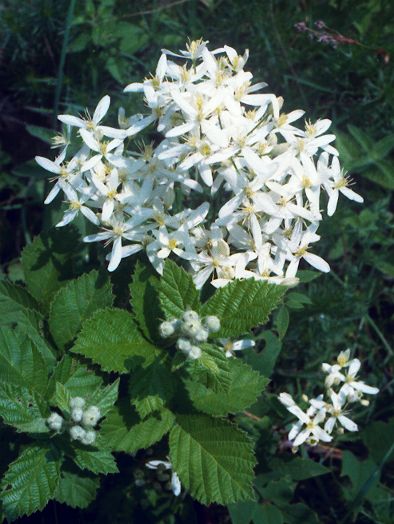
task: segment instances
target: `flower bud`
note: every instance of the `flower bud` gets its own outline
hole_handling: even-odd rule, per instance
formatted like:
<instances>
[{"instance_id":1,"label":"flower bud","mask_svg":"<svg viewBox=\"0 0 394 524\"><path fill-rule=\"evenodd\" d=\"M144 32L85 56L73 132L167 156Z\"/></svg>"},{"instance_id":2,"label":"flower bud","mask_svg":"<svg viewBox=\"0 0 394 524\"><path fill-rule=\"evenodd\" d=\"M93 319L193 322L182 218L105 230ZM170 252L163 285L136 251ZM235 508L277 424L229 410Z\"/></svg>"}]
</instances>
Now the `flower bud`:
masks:
<instances>
[{"instance_id":1,"label":"flower bud","mask_svg":"<svg viewBox=\"0 0 394 524\"><path fill-rule=\"evenodd\" d=\"M183 314L183 318L182 316L184 322L188 322L199 321L199 317L198 313L192 310L188 310Z\"/></svg>"},{"instance_id":2,"label":"flower bud","mask_svg":"<svg viewBox=\"0 0 394 524\"><path fill-rule=\"evenodd\" d=\"M74 408L71 413L71 417L74 422L79 422L82 420L83 414L83 410L80 408Z\"/></svg>"},{"instance_id":3,"label":"flower bud","mask_svg":"<svg viewBox=\"0 0 394 524\"><path fill-rule=\"evenodd\" d=\"M96 432L92 430L87 430L89 431L86 431L84 436L81 438L81 442L86 445L91 445L95 442L96 438Z\"/></svg>"},{"instance_id":4,"label":"flower bud","mask_svg":"<svg viewBox=\"0 0 394 524\"><path fill-rule=\"evenodd\" d=\"M166 338L171 336L175 333L175 329L176 325L173 321L165 321L160 324L159 328L159 332L161 337Z\"/></svg>"},{"instance_id":5,"label":"flower bud","mask_svg":"<svg viewBox=\"0 0 394 524\"><path fill-rule=\"evenodd\" d=\"M201 331L196 334L194 338L196 342L205 342L208 340L209 332L205 329L201 329Z\"/></svg>"},{"instance_id":6,"label":"flower bud","mask_svg":"<svg viewBox=\"0 0 394 524\"><path fill-rule=\"evenodd\" d=\"M70 400L70 407L71 409L75 408L79 408L81 409L85 406L85 402L86 403L84 399L80 397L75 397Z\"/></svg>"},{"instance_id":7,"label":"flower bud","mask_svg":"<svg viewBox=\"0 0 394 524\"><path fill-rule=\"evenodd\" d=\"M198 320L192 319L194 320L183 321L182 325L181 326L182 332L186 335L192 338L195 338L198 333L203 329L202 326L201 322L197 319Z\"/></svg>"},{"instance_id":8,"label":"flower bud","mask_svg":"<svg viewBox=\"0 0 394 524\"><path fill-rule=\"evenodd\" d=\"M191 346L191 349L188 355L188 358L192 360L194 360L200 358L202 353L201 349L197 346L193 346L195 345Z\"/></svg>"},{"instance_id":9,"label":"flower bud","mask_svg":"<svg viewBox=\"0 0 394 524\"><path fill-rule=\"evenodd\" d=\"M204 321L205 325L210 333L215 333L219 331L221 326L220 321L220 319L216 316L207 316Z\"/></svg>"},{"instance_id":10,"label":"flower bud","mask_svg":"<svg viewBox=\"0 0 394 524\"><path fill-rule=\"evenodd\" d=\"M95 406L90 406L83 414L82 420L84 425L93 427L97 424L98 420L101 418L101 413L99 409Z\"/></svg>"},{"instance_id":11,"label":"flower bud","mask_svg":"<svg viewBox=\"0 0 394 524\"><path fill-rule=\"evenodd\" d=\"M179 338L177 341L176 345L179 350L185 353L188 353L191 349L191 344L189 340L184 338Z\"/></svg>"},{"instance_id":12,"label":"flower bud","mask_svg":"<svg viewBox=\"0 0 394 524\"><path fill-rule=\"evenodd\" d=\"M60 431L63 425L64 420L63 419L58 413L54 412L48 417L47 422L49 428L55 431Z\"/></svg>"},{"instance_id":13,"label":"flower bud","mask_svg":"<svg viewBox=\"0 0 394 524\"><path fill-rule=\"evenodd\" d=\"M81 439L85 436L86 432L81 426L77 425L71 427L69 432L72 440L83 440Z\"/></svg>"}]
</instances>

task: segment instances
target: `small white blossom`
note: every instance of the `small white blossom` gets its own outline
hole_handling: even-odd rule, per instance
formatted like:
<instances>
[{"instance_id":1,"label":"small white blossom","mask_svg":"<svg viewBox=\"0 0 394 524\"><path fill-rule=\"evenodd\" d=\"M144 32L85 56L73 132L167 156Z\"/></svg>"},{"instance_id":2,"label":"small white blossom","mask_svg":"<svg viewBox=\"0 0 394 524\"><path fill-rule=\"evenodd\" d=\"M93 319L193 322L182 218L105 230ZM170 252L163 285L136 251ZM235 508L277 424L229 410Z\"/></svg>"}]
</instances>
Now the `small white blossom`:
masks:
<instances>
[{"instance_id":1,"label":"small white blossom","mask_svg":"<svg viewBox=\"0 0 394 524\"><path fill-rule=\"evenodd\" d=\"M76 426L72 426L69 431L71 439L74 440L82 440L82 439L86 434L86 432L84 428L79 425L74 425Z\"/></svg>"},{"instance_id":2,"label":"small white blossom","mask_svg":"<svg viewBox=\"0 0 394 524\"><path fill-rule=\"evenodd\" d=\"M210 333L215 333L219 331L221 326L220 321L220 319L216 316L210 315L212 316L208 316L204 319L204 323Z\"/></svg>"},{"instance_id":3,"label":"small white blossom","mask_svg":"<svg viewBox=\"0 0 394 524\"><path fill-rule=\"evenodd\" d=\"M83 414L82 420L85 425L88 426L95 427L101 417L101 413L99 408L95 406L91 406L85 410Z\"/></svg>"},{"instance_id":4,"label":"small white blossom","mask_svg":"<svg viewBox=\"0 0 394 524\"><path fill-rule=\"evenodd\" d=\"M89 430L85 432L85 433L81 438L81 442L86 445L91 445L95 442L96 438L96 432L92 430Z\"/></svg>"},{"instance_id":5,"label":"small white blossom","mask_svg":"<svg viewBox=\"0 0 394 524\"><path fill-rule=\"evenodd\" d=\"M83 414L84 413L82 409L83 408L73 408L71 412L71 417L74 422L79 422L82 420Z\"/></svg>"},{"instance_id":6,"label":"small white blossom","mask_svg":"<svg viewBox=\"0 0 394 524\"><path fill-rule=\"evenodd\" d=\"M55 431L59 431L62 429L64 421L63 417L58 414L59 413L53 412L47 419L47 423L50 429L54 430Z\"/></svg>"},{"instance_id":7,"label":"small white blossom","mask_svg":"<svg viewBox=\"0 0 394 524\"><path fill-rule=\"evenodd\" d=\"M84 408L84 407L86 403L85 399L84 399L81 397L75 397L70 399L70 408Z\"/></svg>"},{"instance_id":8,"label":"small white blossom","mask_svg":"<svg viewBox=\"0 0 394 524\"><path fill-rule=\"evenodd\" d=\"M181 489L181 483L179 478L177 474L173 469L171 462L167 461L153 460L146 463L146 467L150 469L158 470L162 469L167 470L172 470L171 481L171 490L175 496L179 496Z\"/></svg>"}]
</instances>

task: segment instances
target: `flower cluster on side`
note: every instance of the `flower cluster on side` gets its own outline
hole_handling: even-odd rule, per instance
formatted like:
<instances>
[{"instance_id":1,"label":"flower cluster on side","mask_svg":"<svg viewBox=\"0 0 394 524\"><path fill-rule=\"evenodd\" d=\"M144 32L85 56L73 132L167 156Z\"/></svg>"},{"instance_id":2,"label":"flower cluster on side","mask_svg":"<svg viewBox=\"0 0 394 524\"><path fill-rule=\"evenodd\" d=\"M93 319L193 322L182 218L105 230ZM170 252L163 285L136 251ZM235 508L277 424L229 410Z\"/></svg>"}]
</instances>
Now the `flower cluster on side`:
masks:
<instances>
[{"instance_id":1,"label":"flower cluster on side","mask_svg":"<svg viewBox=\"0 0 394 524\"><path fill-rule=\"evenodd\" d=\"M378 388L369 386L357 378L361 365L360 360L356 358L349 360L351 350L347 349L338 355L336 363L332 365L325 363L321 367L327 375L325 381L325 393L311 399L303 398L310 405L305 412L298 406L290 395L282 392L279 396L280 402L286 407L288 411L297 417L298 421L294 423L287 438L292 442L294 452L302 444L316 445L319 441L328 442L332 441L334 429L337 434L341 434L346 430L353 432L358 431L358 425L346 416L350 411L352 404L357 403L368 406L369 400L362 398L364 394L374 395L379 392Z\"/></svg>"},{"instance_id":2,"label":"flower cluster on side","mask_svg":"<svg viewBox=\"0 0 394 524\"><path fill-rule=\"evenodd\" d=\"M189 310L183 314L182 319L176 319L169 321L165 321L161 323L159 328L160 334L163 338L173 337L177 337L176 346L188 359L194 360L200 358L202 352L198 344L207 342L210 333L214 333L220 331L220 321L218 317L214 316L208 316L201 319L197 312Z\"/></svg>"},{"instance_id":3,"label":"flower cluster on side","mask_svg":"<svg viewBox=\"0 0 394 524\"><path fill-rule=\"evenodd\" d=\"M70 406L71 414L67 420L56 412L52 412L46 421L49 428L58 433L67 430L70 436L71 440L77 440L86 445L93 445L96 439L96 431L93 429L97 424L101 417L100 409L94 405L86 407L86 401L81 397L75 397L70 400Z\"/></svg>"},{"instance_id":4,"label":"flower cluster on side","mask_svg":"<svg viewBox=\"0 0 394 524\"><path fill-rule=\"evenodd\" d=\"M175 496L179 496L181 492L181 483L178 475L173 469L172 463L168 461L156 460L152 460L145 464L148 469L157 470L158 480L162 481L166 481L170 479L169 486ZM172 470L171 479L166 472L168 470Z\"/></svg>"},{"instance_id":5,"label":"flower cluster on side","mask_svg":"<svg viewBox=\"0 0 394 524\"><path fill-rule=\"evenodd\" d=\"M50 202L62 191L69 206L57 227L68 225L79 213L100 228L101 232L85 237L84 241L112 243L108 269L114 271L123 258L144 249L155 269L162 274L165 259L172 254L188 261L197 287L201 288L209 278L217 288L236 278L250 278L288 284L295 283L298 266L302 259L320 271L329 272L329 264L311 251L311 246L320 239L317 229L323 217L321 195L327 193L327 215L333 215L340 193L352 200L363 201L350 187L351 180L341 169L337 151L332 145L336 135L327 133L331 120L306 121L300 128L293 124L305 115L303 110L282 112L283 99L271 93L262 93L265 82L252 83L253 73L244 70L249 51L241 55L228 46L210 51L202 40L189 43L187 50L174 53L164 49L154 75L140 83L133 83L124 88L127 93L143 93L148 112L126 117L123 108L118 113L119 128L104 126L102 122L110 107L110 97L103 96L92 116L77 117L63 114L58 117L69 129L76 128L82 143L74 154L67 138L63 152L53 161L36 156L38 164L53 174L55 183L44 203ZM127 149L131 139L151 124L162 138L154 145L144 145L140 151ZM183 198L182 211L176 212L175 199L178 203Z\"/></svg>"}]
</instances>

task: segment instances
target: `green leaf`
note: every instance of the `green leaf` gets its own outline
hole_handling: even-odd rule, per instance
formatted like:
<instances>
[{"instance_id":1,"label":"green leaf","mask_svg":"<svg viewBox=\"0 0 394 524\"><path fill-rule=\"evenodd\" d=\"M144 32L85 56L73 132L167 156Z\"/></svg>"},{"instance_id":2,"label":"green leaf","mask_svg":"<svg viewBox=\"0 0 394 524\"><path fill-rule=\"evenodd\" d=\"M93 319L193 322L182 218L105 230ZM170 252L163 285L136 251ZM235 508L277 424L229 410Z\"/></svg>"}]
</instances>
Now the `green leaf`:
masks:
<instances>
[{"instance_id":1,"label":"green leaf","mask_svg":"<svg viewBox=\"0 0 394 524\"><path fill-rule=\"evenodd\" d=\"M176 318L181 318L184 312L188 309L199 311L200 307L199 298L199 293L196 288L190 274L173 262L167 259L164 268L163 275L160 280L159 289L159 296L161 308L164 314L166 319L170 320Z\"/></svg>"},{"instance_id":2,"label":"green leaf","mask_svg":"<svg viewBox=\"0 0 394 524\"><path fill-rule=\"evenodd\" d=\"M195 408L205 413L216 416L224 415L241 411L253 404L263 391L269 379L262 376L251 368L234 357L230 362L229 370L230 376L230 387L225 391L212 389L206 384L190 379L185 381L188 392Z\"/></svg>"},{"instance_id":3,"label":"green leaf","mask_svg":"<svg viewBox=\"0 0 394 524\"><path fill-rule=\"evenodd\" d=\"M324 466L310 459L306 459L297 457L296 458L286 461L275 458L270 461L270 468L276 473L282 475L282 476L289 475L292 480L299 481L326 474L330 472L330 470Z\"/></svg>"},{"instance_id":4,"label":"green leaf","mask_svg":"<svg viewBox=\"0 0 394 524\"><path fill-rule=\"evenodd\" d=\"M63 384L66 388L72 397L87 397L97 390L98 387L102 385L102 379L84 365L67 355L59 362L52 375L49 382L47 395L50 397L55 393L56 382Z\"/></svg>"},{"instance_id":5,"label":"green leaf","mask_svg":"<svg viewBox=\"0 0 394 524\"><path fill-rule=\"evenodd\" d=\"M22 265L28 290L34 298L48 310L50 301L55 293L68 279L72 278L73 262L75 255L79 250L79 237L75 228L68 227L66 231L54 230L36 237L33 242L25 247L22 253Z\"/></svg>"},{"instance_id":6,"label":"green leaf","mask_svg":"<svg viewBox=\"0 0 394 524\"><path fill-rule=\"evenodd\" d=\"M21 312L23 315L26 309L38 310L37 302L34 299L23 287L4 281L0 282L0 324L7 324L16 322L18 316Z\"/></svg>"},{"instance_id":7,"label":"green leaf","mask_svg":"<svg viewBox=\"0 0 394 524\"><path fill-rule=\"evenodd\" d=\"M275 323L278 333L280 339L283 339L287 331L289 324L289 312L287 308L285 306L281 306L278 311L276 316Z\"/></svg>"},{"instance_id":8,"label":"green leaf","mask_svg":"<svg viewBox=\"0 0 394 524\"><path fill-rule=\"evenodd\" d=\"M157 360L146 368L140 368L130 375L130 382L129 391L132 403L141 417L144 418L154 412L162 409L171 399L175 391L176 384L174 380L174 376L164 361Z\"/></svg>"},{"instance_id":9,"label":"green leaf","mask_svg":"<svg viewBox=\"0 0 394 524\"><path fill-rule=\"evenodd\" d=\"M387 423L382 421L377 421L368 424L368 426L364 429L362 434L364 442L368 449L373 460L379 465L394 442L394 418L391 418ZM390 457L387 457L386 462L394 459L394 450Z\"/></svg>"},{"instance_id":10,"label":"green leaf","mask_svg":"<svg viewBox=\"0 0 394 524\"><path fill-rule=\"evenodd\" d=\"M95 311L107 307L111 307L113 303L113 298L111 290L111 285L107 276L100 275L96 270L91 272L69 282L56 293L50 307L49 324L50 330L54 340L59 348L64 348L66 344L72 341L79 331L83 322L92 316Z\"/></svg>"},{"instance_id":11,"label":"green leaf","mask_svg":"<svg viewBox=\"0 0 394 524\"><path fill-rule=\"evenodd\" d=\"M297 503L295 504L290 504L285 506L281 506L281 510L285 518L285 522L288 524L301 524L299 523L308 524L320 524L320 521L316 513L311 510L308 506L302 503Z\"/></svg>"},{"instance_id":12,"label":"green leaf","mask_svg":"<svg viewBox=\"0 0 394 524\"><path fill-rule=\"evenodd\" d=\"M84 323L81 331L71 351L82 355L90 359L104 370L108 372L115 371L123 373L134 367L143 363L147 365L155 359L158 350L142 336L131 314L124 310L114 308L97 311L92 317Z\"/></svg>"},{"instance_id":13,"label":"green leaf","mask_svg":"<svg viewBox=\"0 0 394 524\"><path fill-rule=\"evenodd\" d=\"M171 431L169 440L170 450L170 460L182 483L194 498L204 504L216 503L225 504L254 498L252 485L255 460L251 444L245 434L227 421L213 418L203 415L177 416L177 423Z\"/></svg>"},{"instance_id":14,"label":"green leaf","mask_svg":"<svg viewBox=\"0 0 394 524\"><path fill-rule=\"evenodd\" d=\"M36 511L42 510L49 500L53 498L57 489L60 479L60 459L50 448L42 446L33 445L23 450L15 461L11 463L2 480L1 487L0 497L3 503L3 508L8 520L12 521L24 515L30 515Z\"/></svg>"},{"instance_id":15,"label":"green leaf","mask_svg":"<svg viewBox=\"0 0 394 524\"><path fill-rule=\"evenodd\" d=\"M271 311L279 305L286 290L284 287L250 279L244 280L237 280L216 291L214 295L202 306L202 316L215 315L219 317L221 322L221 330L214 336L223 337L236 337L243 334L252 328L257 326L266 322Z\"/></svg>"},{"instance_id":16,"label":"green leaf","mask_svg":"<svg viewBox=\"0 0 394 524\"><path fill-rule=\"evenodd\" d=\"M344 494L347 500L354 501L368 495L368 498L373 497L374 490L376 489L379 481L380 471L372 459L360 461L354 454L349 451L343 451L341 476L348 476L351 482L351 488L344 490Z\"/></svg>"},{"instance_id":17,"label":"green leaf","mask_svg":"<svg viewBox=\"0 0 394 524\"><path fill-rule=\"evenodd\" d=\"M71 507L85 509L95 500L97 491L99 487L100 483L99 479L82 473L75 473L62 470L61 477L54 497L58 502L66 504Z\"/></svg>"},{"instance_id":18,"label":"green leaf","mask_svg":"<svg viewBox=\"0 0 394 524\"><path fill-rule=\"evenodd\" d=\"M253 524L283 524L284 518L282 512L275 506L271 504L264 504L258 506L255 511L253 517Z\"/></svg>"},{"instance_id":19,"label":"green leaf","mask_svg":"<svg viewBox=\"0 0 394 524\"><path fill-rule=\"evenodd\" d=\"M26 125L26 129L30 135L31 135L39 139L48 144L52 145L52 140L54 133L53 129L49 129L44 127L32 125Z\"/></svg>"},{"instance_id":20,"label":"green leaf","mask_svg":"<svg viewBox=\"0 0 394 524\"><path fill-rule=\"evenodd\" d=\"M87 470L95 474L111 474L119 472L115 459L110 451L106 450L91 450L76 448L73 458L76 465L83 470Z\"/></svg>"},{"instance_id":21,"label":"green leaf","mask_svg":"<svg viewBox=\"0 0 394 524\"><path fill-rule=\"evenodd\" d=\"M122 451L128 453L133 453L141 449L148 448L160 440L171 428L174 422L174 416L170 411L166 410L156 413L141 421L133 410L123 403L121 406L116 406L108 415L101 425L99 436L99 443L105 448L115 451Z\"/></svg>"},{"instance_id":22,"label":"green leaf","mask_svg":"<svg viewBox=\"0 0 394 524\"><path fill-rule=\"evenodd\" d=\"M118 396L119 382L119 378L112 383L104 387L105 388L100 387L87 399L89 404L95 406L99 408L102 416L105 416L110 410L113 406L117 400Z\"/></svg>"},{"instance_id":23,"label":"green leaf","mask_svg":"<svg viewBox=\"0 0 394 524\"><path fill-rule=\"evenodd\" d=\"M227 391L230 386L231 380L229 369L229 360L225 355L223 348L212 345L212 344L205 343L201 345L202 353L200 358L195 360L187 361L187 369L190 376L198 379L198 376L202 376L203 382L209 387L222 391Z\"/></svg>"},{"instance_id":24,"label":"green leaf","mask_svg":"<svg viewBox=\"0 0 394 524\"><path fill-rule=\"evenodd\" d=\"M62 384L57 382L56 385L55 394L52 400L53 404L59 408L62 412L69 415L70 413L70 401L72 397L70 393L66 387Z\"/></svg>"},{"instance_id":25,"label":"green leaf","mask_svg":"<svg viewBox=\"0 0 394 524\"><path fill-rule=\"evenodd\" d=\"M0 327L0 383L17 385L31 388L38 392L43 392L47 385L48 371L46 363L36 347L28 337L17 329L14 330L8 327Z\"/></svg>"},{"instance_id":26,"label":"green leaf","mask_svg":"<svg viewBox=\"0 0 394 524\"><path fill-rule=\"evenodd\" d=\"M159 331L158 333L159 319L163 316L160 308L157 288L159 284L159 280L151 265L144 265L138 260L133 275L132 281L129 286L131 297L130 303L132 307L134 316L144 336L152 341L160 340Z\"/></svg>"},{"instance_id":27,"label":"green leaf","mask_svg":"<svg viewBox=\"0 0 394 524\"><path fill-rule=\"evenodd\" d=\"M49 431L45 421L46 418L49 414L47 407L43 400L37 393L32 393L25 387L9 384L0 384L0 415L5 423L14 427L18 432L37 433L45 433Z\"/></svg>"},{"instance_id":28,"label":"green leaf","mask_svg":"<svg viewBox=\"0 0 394 524\"><path fill-rule=\"evenodd\" d=\"M249 524L252 522L253 516L258 507L258 503L253 501L246 501L242 502L239 502L228 505L228 509L230 514L232 524Z\"/></svg>"},{"instance_id":29,"label":"green leaf","mask_svg":"<svg viewBox=\"0 0 394 524\"><path fill-rule=\"evenodd\" d=\"M257 339L265 341L265 345L262 351L258 353L254 351L247 351L244 355L244 360L263 375L269 377L273 370L282 348L282 343L276 335L270 331L266 331L257 337Z\"/></svg>"}]
</instances>

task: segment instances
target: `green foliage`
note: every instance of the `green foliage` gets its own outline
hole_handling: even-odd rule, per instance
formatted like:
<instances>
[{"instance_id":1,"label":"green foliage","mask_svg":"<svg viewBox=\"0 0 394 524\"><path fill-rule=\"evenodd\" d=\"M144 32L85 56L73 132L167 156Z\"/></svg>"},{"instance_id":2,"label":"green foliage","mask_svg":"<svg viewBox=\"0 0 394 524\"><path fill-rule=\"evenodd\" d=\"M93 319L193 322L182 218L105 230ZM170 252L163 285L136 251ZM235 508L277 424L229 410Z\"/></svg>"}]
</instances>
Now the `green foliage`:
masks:
<instances>
[{"instance_id":1,"label":"green foliage","mask_svg":"<svg viewBox=\"0 0 394 524\"><path fill-rule=\"evenodd\" d=\"M96 312L90 319L85 322L71 351L90 359L104 370L108 372L115 371L122 373L142 363L150 364L157 354L156 348L142 336L131 314L123 310L117 309L104 309Z\"/></svg>"},{"instance_id":2,"label":"green foliage","mask_svg":"<svg viewBox=\"0 0 394 524\"><path fill-rule=\"evenodd\" d=\"M204 316L211 315L219 316L221 323L220 333L214 334L219 337L236 337L248 331L253 327L266 322L270 313L281 301L286 289L286 287L269 284L265 282L256 281L252 279L238 280L231 282L223 288L219 289L202 307L202 313Z\"/></svg>"},{"instance_id":3,"label":"green foliage","mask_svg":"<svg viewBox=\"0 0 394 524\"><path fill-rule=\"evenodd\" d=\"M112 453L107 450L89 450L81 448L77 448L75 451L75 455L73 459L76 465L83 470L87 470L95 474L104 474L104 475L116 473L119 471Z\"/></svg>"},{"instance_id":4,"label":"green foliage","mask_svg":"<svg viewBox=\"0 0 394 524\"><path fill-rule=\"evenodd\" d=\"M176 424L171 431L169 440L171 461L182 482L185 486L196 499L205 504L216 502L222 504L244 500L253 499L252 483L255 460L250 442L244 433L225 420L215 419L202 415L177 416Z\"/></svg>"},{"instance_id":5,"label":"green foliage","mask_svg":"<svg viewBox=\"0 0 394 524\"><path fill-rule=\"evenodd\" d=\"M159 291L159 296L161 308L164 314L166 319L170 320L174 319L181 318L183 313L188 309L194 310L198 312L200 308L199 303L199 294L194 285L191 275L187 273L180 267L172 261L167 260L165 264L163 276L160 280Z\"/></svg>"},{"instance_id":6,"label":"green foliage","mask_svg":"<svg viewBox=\"0 0 394 524\"><path fill-rule=\"evenodd\" d=\"M75 473L70 471L62 471L59 483L54 497L58 502L66 504L71 507L85 509L96 498L96 494L99 486L99 481L97 478L79 473Z\"/></svg>"},{"instance_id":7,"label":"green foliage","mask_svg":"<svg viewBox=\"0 0 394 524\"><path fill-rule=\"evenodd\" d=\"M45 418L48 414L48 412L42 398L37 394L31 393L27 388L10 384L0 384L0 415L5 423L14 427L17 431L31 433L47 433L48 429L45 422Z\"/></svg>"},{"instance_id":8,"label":"green foliage","mask_svg":"<svg viewBox=\"0 0 394 524\"><path fill-rule=\"evenodd\" d=\"M109 448L115 451L122 451L128 453L133 453L141 449L150 447L161 439L171 428L174 422L174 417L170 411L166 410L162 410L153 414L141 421L139 419L129 406L122 404L110 412L103 423L100 433L101 442L104 448Z\"/></svg>"},{"instance_id":9,"label":"green foliage","mask_svg":"<svg viewBox=\"0 0 394 524\"><path fill-rule=\"evenodd\" d=\"M111 287L107 276L101 275L95 270L90 273L83 275L78 279L71 281L59 290L51 303L49 319L49 325L51 333L58 347L62 348L74 339L84 321L91 317L96 310L112 306L113 298L111 291Z\"/></svg>"},{"instance_id":10,"label":"green foliage","mask_svg":"<svg viewBox=\"0 0 394 524\"><path fill-rule=\"evenodd\" d=\"M224 391L210 387L208 376L204 382L198 382L192 379L186 380L186 387L195 408L205 413L216 416L225 415L229 413L235 413L245 409L255 402L264 389L268 381L257 372L237 359L233 358L230 363L229 369L230 377L230 386Z\"/></svg>"},{"instance_id":11,"label":"green foliage","mask_svg":"<svg viewBox=\"0 0 394 524\"><path fill-rule=\"evenodd\" d=\"M18 458L11 463L2 480L0 490L0 494L6 516L11 521L24 515L29 515L44 508L48 501L54 496L60 480L60 467L61 461L54 451L47 446L31 446L22 451Z\"/></svg>"}]
</instances>

